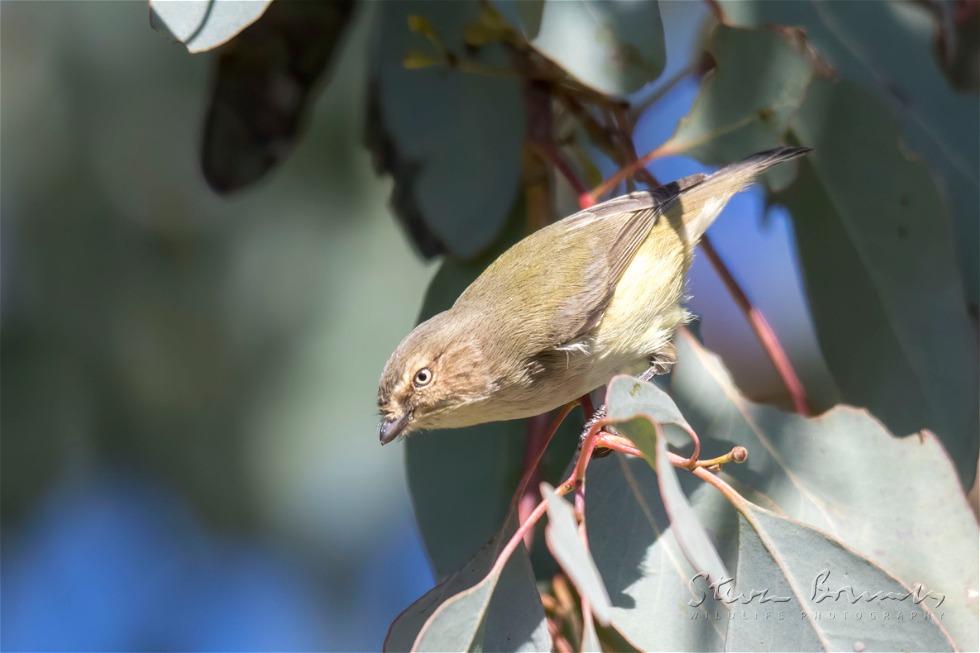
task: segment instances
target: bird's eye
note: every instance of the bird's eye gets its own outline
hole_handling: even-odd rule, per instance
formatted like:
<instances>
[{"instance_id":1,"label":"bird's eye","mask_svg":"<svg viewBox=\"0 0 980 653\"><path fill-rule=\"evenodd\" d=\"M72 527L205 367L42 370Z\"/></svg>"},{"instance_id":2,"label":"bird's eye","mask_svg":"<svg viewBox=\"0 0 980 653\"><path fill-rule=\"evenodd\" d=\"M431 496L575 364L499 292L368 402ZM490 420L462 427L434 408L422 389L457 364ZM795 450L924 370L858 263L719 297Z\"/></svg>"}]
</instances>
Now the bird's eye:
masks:
<instances>
[{"instance_id":1,"label":"bird's eye","mask_svg":"<svg viewBox=\"0 0 980 653\"><path fill-rule=\"evenodd\" d=\"M432 371L428 368L421 368L414 374L413 383L416 387L422 387L430 383L432 379Z\"/></svg>"}]
</instances>

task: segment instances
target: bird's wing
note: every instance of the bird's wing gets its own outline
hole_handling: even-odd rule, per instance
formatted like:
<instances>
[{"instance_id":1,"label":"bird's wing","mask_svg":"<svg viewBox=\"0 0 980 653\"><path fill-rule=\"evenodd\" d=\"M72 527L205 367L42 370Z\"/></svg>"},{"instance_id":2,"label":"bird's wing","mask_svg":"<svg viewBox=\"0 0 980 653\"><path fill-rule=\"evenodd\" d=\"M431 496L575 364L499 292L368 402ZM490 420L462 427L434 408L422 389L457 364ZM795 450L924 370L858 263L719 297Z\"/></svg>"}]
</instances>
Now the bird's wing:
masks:
<instances>
[{"instance_id":1,"label":"bird's wing","mask_svg":"<svg viewBox=\"0 0 980 653\"><path fill-rule=\"evenodd\" d=\"M630 264L641 245L645 242L657 220L668 206L684 191L698 184L706 177L702 174L696 174L659 187L651 192L634 193L606 201L582 212L592 214L594 220L605 221L617 231L610 247L607 232L601 229L595 230L596 247L607 247L605 253L598 252L585 262L587 283L579 293L570 297L567 310L579 312L582 319L568 321L577 325L564 336L563 343L573 342L587 334L597 325L609 303L623 274ZM580 213L568 219L576 219Z\"/></svg>"},{"instance_id":2,"label":"bird's wing","mask_svg":"<svg viewBox=\"0 0 980 653\"><path fill-rule=\"evenodd\" d=\"M700 182L704 175L696 175L658 188L650 192L638 192L611 199L579 212L539 230L513 246L494 261L464 292L455 303L458 308L467 307L469 314L481 316L481 331L508 334L507 343L519 349L518 356L527 359L539 357L563 348L575 350L600 321L622 276L665 208L684 190ZM487 346L502 346L503 339L495 338Z\"/></svg>"}]
</instances>

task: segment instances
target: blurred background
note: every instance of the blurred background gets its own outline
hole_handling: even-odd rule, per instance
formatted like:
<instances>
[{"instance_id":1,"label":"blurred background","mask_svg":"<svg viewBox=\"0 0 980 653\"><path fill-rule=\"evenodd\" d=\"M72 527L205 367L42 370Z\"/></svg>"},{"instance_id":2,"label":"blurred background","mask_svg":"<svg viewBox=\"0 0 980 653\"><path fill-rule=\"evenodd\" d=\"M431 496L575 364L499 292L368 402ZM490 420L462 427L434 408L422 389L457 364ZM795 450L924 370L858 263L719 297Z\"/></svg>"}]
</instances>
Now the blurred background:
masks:
<instances>
[{"instance_id":1,"label":"blurred background","mask_svg":"<svg viewBox=\"0 0 980 653\"><path fill-rule=\"evenodd\" d=\"M2 196L2 457L2 639L3 650L372 650L380 647L389 621L434 582L416 530L398 447L377 446L376 382L386 357L415 321L426 286L438 263L421 259L387 209L391 180L377 177L362 142L368 42L374 11L361 4L295 151L262 182L229 198L219 197L204 184L199 161L202 122L210 91L212 54L193 55L150 28L145 2L3 2L2 23ZM719 249L789 348L817 406L834 401L806 313L786 215L764 207L761 191L739 196L711 232ZM707 345L721 354L746 393L779 402L780 383L744 321L706 261L697 259L689 288ZM704 3L662 3L669 59L662 80L691 64L707 18ZM668 138L696 95L699 80L689 76L648 113L638 127L636 149L645 152ZM665 182L700 169L691 160L665 159L651 168Z\"/></svg>"}]
</instances>

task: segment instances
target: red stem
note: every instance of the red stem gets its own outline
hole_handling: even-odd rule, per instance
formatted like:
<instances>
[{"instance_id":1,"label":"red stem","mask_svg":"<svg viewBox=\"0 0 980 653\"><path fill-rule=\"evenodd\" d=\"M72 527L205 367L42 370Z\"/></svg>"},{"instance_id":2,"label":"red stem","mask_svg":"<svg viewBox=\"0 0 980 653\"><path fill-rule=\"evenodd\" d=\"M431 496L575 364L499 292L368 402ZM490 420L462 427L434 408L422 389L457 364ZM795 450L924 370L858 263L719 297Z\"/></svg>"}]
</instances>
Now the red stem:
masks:
<instances>
[{"instance_id":1,"label":"red stem","mask_svg":"<svg viewBox=\"0 0 980 653\"><path fill-rule=\"evenodd\" d=\"M603 195L614 189L617 185L627 178L643 168L655 159L671 154L673 152L665 145L661 145L627 165L621 168L589 193L588 197L593 205ZM580 196L580 205L583 199Z\"/></svg>"},{"instance_id":2,"label":"red stem","mask_svg":"<svg viewBox=\"0 0 980 653\"><path fill-rule=\"evenodd\" d=\"M749 298L715 248L708 237L704 235L701 241L702 248L733 298L745 315L752 329L758 338L763 348L775 367L793 402L796 412L806 416L811 414L805 390L775 332L761 311L752 304Z\"/></svg>"},{"instance_id":3,"label":"red stem","mask_svg":"<svg viewBox=\"0 0 980 653\"><path fill-rule=\"evenodd\" d=\"M523 464L524 474L518 486L515 496L518 503L518 514L520 523L524 522L539 499L538 480L540 463L547 448L561 424L576 404L573 402L560 407L546 430L540 428L541 420L547 417L543 415L533 418L528 422L529 430L525 445L525 451ZM534 535L529 533L527 544L529 549Z\"/></svg>"}]
</instances>

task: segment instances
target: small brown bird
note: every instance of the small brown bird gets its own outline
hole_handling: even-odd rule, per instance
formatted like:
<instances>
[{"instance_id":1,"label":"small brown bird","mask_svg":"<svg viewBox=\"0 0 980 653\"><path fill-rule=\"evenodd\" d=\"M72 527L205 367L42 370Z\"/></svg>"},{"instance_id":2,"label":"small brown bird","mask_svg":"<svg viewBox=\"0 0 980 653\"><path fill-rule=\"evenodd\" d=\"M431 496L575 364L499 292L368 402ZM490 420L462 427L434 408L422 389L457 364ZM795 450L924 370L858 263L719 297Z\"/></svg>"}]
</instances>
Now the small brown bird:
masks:
<instances>
[{"instance_id":1,"label":"small brown bird","mask_svg":"<svg viewBox=\"0 0 980 653\"><path fill-rule=\"evenodd\" d=\"M763 170L808 153L809 147L783 147L756 154L709 175L692 175L648 192L636 192L604 202L534 232L504 252L462 293L451 308L418 325L398 346L387 362L379 383L380 437L382 445L418 429L453 428L533 416L566 404L602 385L617 373L635 373L652 366L666 370L674 360L673 333L689 317L681 302L694 246L733 195L751 184Z\"/></svg>"}]
</instances>

